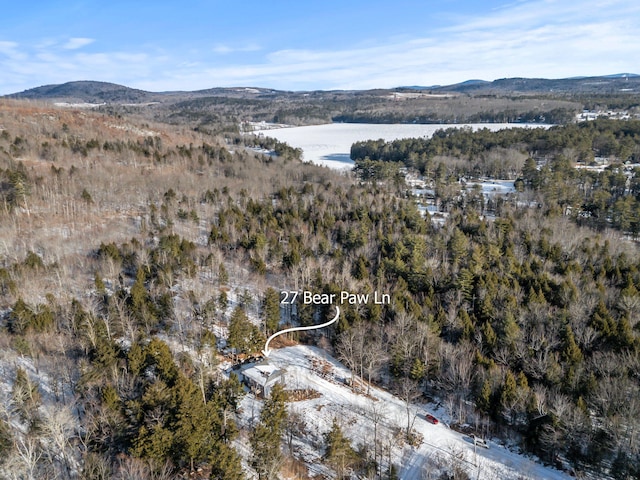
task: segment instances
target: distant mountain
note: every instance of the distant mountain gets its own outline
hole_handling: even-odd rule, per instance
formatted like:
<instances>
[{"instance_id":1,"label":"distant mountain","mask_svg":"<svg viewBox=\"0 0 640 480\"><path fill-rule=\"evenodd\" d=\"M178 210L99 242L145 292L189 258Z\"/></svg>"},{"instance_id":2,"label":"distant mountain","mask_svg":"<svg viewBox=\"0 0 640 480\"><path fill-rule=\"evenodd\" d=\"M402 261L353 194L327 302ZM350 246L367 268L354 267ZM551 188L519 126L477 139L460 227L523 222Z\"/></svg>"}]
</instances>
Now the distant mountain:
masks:
<instances>
[{"instance_id":1,"label":"distant mountain","mask_svg":"<svg viewBox=\"0 0 640 480\"><path fill-rule=\"evenodd\" d=\"M296 98L302 96L318 99L328 94L349 97L386 95L390 90L379 89L363 91L341 91L287 92L264 88L250 87L215 88L193 91L150 92L107 82L93 81L75 81L62 84L42 86L5 96L9 98L32 99L73 103L100 103L117 104L154 102L173 103L207 98L266 99L277 97L282 98ZM592 77L578 77L562 79L522 78L507 78L489 81L475 79L447 86L408 86L392 89L396 91L430 91L436 93L464 93L473 95L494 94L502 95L511 93L520 94L552 93L559 94L596 94L633 93L640 92L640 75L628 73Z\"/></svg>"},{"instance_id":2,"label":"distant mountain","mask_svg":"<svg viewBox=\"0 0 640 480\"><path fill-rule=\"evenodd\" d=\"M474 79L448 86L410 86L392 89L314 91L284 91L254 87L220 87L194 91L151 92L111 83L95 81L77 81L56 85L46 85L5 96L9 98L37 100L56 103L105 105L108 111L129 113L133 108L141 115L154 120L193 125L215 131L220 128L237 128L238 122L267 122L303 125L337 122L376 123L432 123L489 122L535 122L562 123L570 121L592 101L581 97L596 96L599 105L610 105L617 109L637 108L640 89L640 75L623 73L608 76L561 79L521 78L508 78L489 81ZM611 101L601 98L608 95Z\"/></svg>"},{"instance_id":3,"label":"distant mountain","mask_svg":"<svg viewBox=\"0 0 640 480\"><path fill-rule=\"evenodd\" d=\"M631 73L621 73L619 74L607 75L603 77L606 78L611 78L615 79L616 78L635 78L640 77L640 75Z\"/></svg>"},{"instance_id":4,"label":"distant mountain","mask_svg":"<svg viewBox=\"0 0 640 480\"><path fill-rule=\"evenodd\" d=\"M453 85L443 86L432 90L436 91L465 93L472 94L491 94L522 93L526 94L539 93L578 94L610 94L624 92L640 92L640 75L626 73L612 75L592 77L580 77L561 79L523 78L507 78L495 80L491 82L472 80Z\"/></svg>"},{"instance_id":5,"label":"distant mountain","mask_svg":"<svg viewBox=\"0 0 640 480\"><path fill-rule=\"evenodd\" d=\"M168 102L172 103L207 97L248 98L276 93L273 89L245 87L229 88L214 88L195 91L181 91L151 92L106 82L94 81L73 81L62 84L41 86L5 96L6 98L41 100L70 103L80 103L135 104L153 102Z\"/></svg>"},{"instance_id":6,"label":"distant mountain","mask_svg":"<svg viewBox=\"0 0 640 480\"><path fill-rule=\"evenodd\" d=\"M157 94L120 85L106 82L92 81L75 81L56 85L46 85L5 96L11 98L40 100L61 101L72 103L84 102L89 103L134 103L147 102L157 100Z\"/></svg>"}]
</instances>

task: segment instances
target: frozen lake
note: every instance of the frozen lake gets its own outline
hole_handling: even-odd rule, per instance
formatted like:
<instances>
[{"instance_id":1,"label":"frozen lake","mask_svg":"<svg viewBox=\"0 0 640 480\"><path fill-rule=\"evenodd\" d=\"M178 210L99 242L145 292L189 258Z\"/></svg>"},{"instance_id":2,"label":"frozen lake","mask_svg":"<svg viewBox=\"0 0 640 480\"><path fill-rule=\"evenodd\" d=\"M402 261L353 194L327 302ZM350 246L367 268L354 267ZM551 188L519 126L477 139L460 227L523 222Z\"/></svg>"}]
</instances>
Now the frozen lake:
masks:
<instances>
[{"instance_id":1,"label":"frozen lake","mask_svg":"<svg viewBox=\"0 0 640 480\"><path fill-rule=\"evenodd\" d=\"M383 139L389 141L403 138L430 137L437 130L455 127L459 128L470 127L475 130L483 128L487 128L493 131L508 128L527 128L544 127L548 129L548 125L495 123L473 124L373 124L351 123L335 123L329 124L297 127L275 128L254 131L254 133L272 137L284 142L295 148L302 148L304 160L338 169L350 168L354 165L350 158L350 150L353 143L359 141Z\"/></svg>"}]
</instances>

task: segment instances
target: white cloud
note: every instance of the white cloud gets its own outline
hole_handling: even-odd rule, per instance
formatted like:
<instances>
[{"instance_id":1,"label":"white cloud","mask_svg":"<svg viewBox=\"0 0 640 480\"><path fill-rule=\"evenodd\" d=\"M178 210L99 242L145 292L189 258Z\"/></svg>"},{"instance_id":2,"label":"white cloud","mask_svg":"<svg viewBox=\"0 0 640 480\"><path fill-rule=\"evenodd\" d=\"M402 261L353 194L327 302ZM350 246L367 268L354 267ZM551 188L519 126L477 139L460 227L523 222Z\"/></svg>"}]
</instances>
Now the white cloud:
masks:
<instances>
[{"instance_id":1,"label":"white cloud","mask_svg":"<svg viewBox=\"0 0 640 480\"><path fill-rule=\"evenodd\" d=\"M640 4L622 0L522 0L477 16L457 19L454 26L428 30L428 34L412 38L405 36L386 42L364 38L358 47L331 50L290 48L267 52L257 44L217 44L210 48L208 55L201 50L176 53L166 50L148 53L111 51L86 52L75 50L91 43L91 39L71 38L64 47L41 43L30 50L14 42L0 42L0 90L10 94L10 86L22 81L22 89L38 84L63 82L82 78L110 81L148 90L189 90L223 86L258 86L294 90L317 89L356 89L420 84L425 85L454 83L474 78L489 80L513 76L558 78L581 75L595 75L625 72L639 73L636 60L640 57L640 43L636 39L640 26ZM228 55L247 51L247 55Z\"/></svg>"},{"instance_id":2,"label":"white cloud","mask_svg":"<svg viewBox=\"0 0 640 480\"><path fill-rule=\"evenodd\" d=\"M18 46L18 42L6 41L0 41L0 53L7 54L7 53L15 51L15 50Z\"/></svg>"},{"instance_id":3,"label":"white cloud","mask_svg":"<svg viewBox=\"0 0 640 480\"><path fill-rule=\"evenodd\" d=\"M428 36L378 45L367 43L363 47L339 50L284 49L267 53L260 62L184 70L178 73L169 72L157 82L169 82L182 88L204 88L212 86L250 85L289 89L373 88L413 84L429 85L454 83L472 78L492 79L517 76L558 78L581 75L596 75L638 70L634 59L640 58L640 44L635 38L640 28L640 5L620 0L585 0L580 2L567 0L519 1L477 17L459 20L455 26L431 31ZM233 48L220 46L218 53L231 53Z\"/></svg>"},{"instance_id":4,"label":"white cloud","mask_svg":"<svg viewBox=\"0 0 640 480\"><path fill-rule=\"evenodd\" d=\"M588 0L580 2L549 0L519 2L476 18L460 21L453 27L433 31L429 36L382 46L335 51L283 50L271 53L262 64L249 67L229 67L211 72L215 80L235 80L244 84L253 79L254 84L262 85L261 81L275 81L278 76L289 75L288 82L303 87L316 83L331 88L363 88L409 84L447 84L474 78L492 79L510 76L559 77L581 75L595 75L637 70L635 59L640 58L640 44L635 38L640 28L640 5L614 0L608 1Z\"/></svg>"},{"instance_id":5,"label":"white cloud","mask_svg":"<svg viewBox=\"0 0 640 480\"><path fill-rule=\"evenodd\" d=\"M0 41L0 61L2 56L14 60L22 60L25 58L25 54L19 50L19 45L17 42L9 41Z\"/></svg>"},{"instance_id":6,"label":"white cloud","mask_svg":"<svg viewBox=\"0 0 640 480\"><path fill-rule=\"evenodd\" d=\"M241 46L232 46L225 44L218 44L213 47L212 50L215 54L226 55L231 53L244 52L255 52L261 50L261 46L257 44L253 43L249 43Z\"/></svg>"},{"instance_id":7,"label":"white cloud","mask_svg":"<svg viewBox=\"0 0 640 480\"><path fill-rule=\"evenodd\" d=\"M39 48L27 54L22 58L13 57L3 59L0 55L0 70L3 74L0 84L0 94L12 93L39 85L61 83L76 80L99 80L132 85L137 79L153 77L155 72L161 68L163 59L152 59L146 53L110 52L88 53L58 48Z\"/></svg>"},{"instance_id":8,"label":"white cloud","mask_svg":"<svg viewBox=\"0 0 640 480\"><path fill-rule=\"evenodd\" d=\"M63 46L64 49L71 50L75 50L81 48L94 42L95 40L90 38L80 37L73 37L68 40Z\"/></svg>"}]
</instances>

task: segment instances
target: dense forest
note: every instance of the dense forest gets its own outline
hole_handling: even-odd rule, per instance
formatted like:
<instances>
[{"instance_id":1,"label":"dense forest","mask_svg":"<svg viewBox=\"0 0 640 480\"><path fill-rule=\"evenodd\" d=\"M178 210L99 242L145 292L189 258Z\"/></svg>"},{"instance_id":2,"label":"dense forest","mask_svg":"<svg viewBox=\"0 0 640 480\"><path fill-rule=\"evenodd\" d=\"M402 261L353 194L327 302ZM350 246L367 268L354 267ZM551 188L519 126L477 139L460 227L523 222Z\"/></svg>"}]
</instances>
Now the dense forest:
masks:
<instances>
[{"instance_id":1,"label":"dense forest","mask_svg":"<svg viewBox=\"0 0 640 480\"><path fill-rule=\"evenodd\" d=\"M286 438L304 437L304 421L292 415L287 391L276 387L252 422L243 421L240 406L246 394L234 375L222 375L222 339L238 359L260 353L265 335L279 329L278 290L389 292L390 305L345 305L339 323L325 334L289 339L318 344L341 359L362 382L382 386L410 403L425 399L445 405L454 428L470 425L478 432L532 452L557 467L601 478L633 478L639 476L640 378L640 256L624 213L616 217L616 203L635 198L635 189L616 180L622 165L597 173L574 170L572 162L606 155L629 159L637 157L637 123L595 123L561 128L487 133L443 131L432 140L383 145L378 142L353 146L364 154L353 178L296 161L296 151L267 141L262 147L280 149L281 156L265 156L245 147L242 136L214 136L205 131L132 122L122 117L10 103L1 104L0 163L2 211L0 287L2 364L0 399L0 475L28 478L153 478L274 479L304 461L284 446ZM380 470L376 438L354 438L336 421L320 441L321 461L338 476L352 472L362 478L395 478L398 464ZM422 213L397 167L407 161L431 182L446 219L438 224ZM459 178L492 173L519 179L520 192L496 201L472 189L464 194ZM306 326L328 312L328 306L300 305L293 321ZM469 478L464 470L432 467L439 478ZM587 193L604 201L591 217L584 216ZM399 442L415 442L410 422L399 431ZM570 204L565 199L575 190L582 196ZM364 160L380 168L362 168Z\"/></svg>"},{"instance_id":2,"label":"dense forest","mask_svg":"<svg viewBox=\"0 0 640 480\"><path fill-rule=\"evenodd\" d=\"M398 168L389 168L389 162L418 169L435 192L436 201L450 215L429 243L439 245L425 256L438 258L438 269L417 269L427 286L419 288L412 268L403 267L407 288L431 293L419 303L435 307L431 319L441 319L436 328L442 341L459 346L466 345L471 368L463 398L471 392L477 411L492 418L496 426L507 425L522 434L525 445L544 456L565 455L571 462L603 473L603 465L616 478L638 475L637 446L632 447L637 426L639 333L636 311L637 251L635 243L612 234L610 228L638 237L638 168L623 164L638 161L640 149L640 122L602 120L547 129L490 131L443 130L429 139L361 142L351 148L360 177L379 182L397 178ZM488 198L475 189L465 189L460 177L514 178L518 193L502 198ZM610 166L593 170L574 168L577 162L593 165L598 157ZM488 214L497 218L489 223L481 218ZM569 221L592 228L571 226ZM428 379L436 388L442 383Z\"/></svg>"},{"instance_id":3,"label":"dense forest","mask_svg":"<svg viewBox=\"0 0 640 480\"><path fill-rule=\"evenodd\" d=\"M245 338L247 330L262 340L264 334L246 316L262 310L264 280L245 271L245 266L206 242L218 207L247 197L266 198L276 188L305 179L321 183L328 173L290 160L298 153L286 145L270 144L280 156L272 157L246 151L237 138L223 138L191 130L126 120L120 115L103 115L13 102L0 104L0 205L2 249L0 272L1 319L0 324L0 478L194 478L241 479L247 471L261 471L270 462L280 468L286 459L272 453L280 450L286 395L273 395L264 407L264 421L239 427L237 417L244 391L236 376L223 376L214 324L228 333L228 341L256 345ZM245 443L252 454L242 458L237 451L238 434L250 437Z\"/></svg>"},{"instance_id":4,"label":"dense forest","mask_svg":"<svg viewBox=\"0 0 640 480\"><path fill-rule=\"evenodd\" d=\"M523 129L510 129L494 132L484 129L474 132L469 129L448 129L437 132L429 139L405 139L387 143L380 140L355 143L351 148L351 157L356 161L356 170L368 178L379 179L397 176L398 165L416 170L428 180L444 203L452 205L464 203L455 184L459 184L461 178L497 178L514 180L518 191L528 194L527 201L534 201L546 209L557 210L581 224L600 229L612 227L637 237L640 232L640 170L636 165L640 160L640 121L598 120L549 128ZM602 168L584 168L598 165L607 165Z\"/></svg>"},{"instance_id":5,"label":"dense forest","mask_svg":"<svg viewBox=\"0 0 640 480\"><path fill-rule=\"evenodd\" d=\"M503 173L483 169L481 164L493 150L508 149L523 152L534 159L542 160L561 154L567 157L569 161L591 165L596 157L612 158L621 163L629 161L633 163L640 161L640 121L622 121L606 119L599 119L594 121L575 123L547 128L523 128L505 129L495 132L485 129L473 131L469 128L454 128L442 129L429 138L402 139L387 143L380 140L374 140L355 143L351 149L351 158L355 161L366 159L400 162L407 167L413 167L424 173L429 168L433 168L433 159L439 156L458 157L466 161L467 169L460 173L465 175L492 176Z\"/></svg>"}]
</instances>

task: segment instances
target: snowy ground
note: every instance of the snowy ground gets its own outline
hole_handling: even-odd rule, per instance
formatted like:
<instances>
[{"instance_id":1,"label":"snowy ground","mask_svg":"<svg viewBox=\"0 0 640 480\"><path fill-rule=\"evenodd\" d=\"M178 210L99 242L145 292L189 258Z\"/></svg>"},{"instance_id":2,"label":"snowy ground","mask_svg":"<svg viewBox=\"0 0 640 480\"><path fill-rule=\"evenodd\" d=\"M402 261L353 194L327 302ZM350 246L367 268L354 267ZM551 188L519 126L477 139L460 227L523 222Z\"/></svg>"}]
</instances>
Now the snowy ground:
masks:
<instances>
[{"instance_id":1,"label":"snowy ground","mask_svg":"<svg viewBox=\"0 0 640 480\"><path fill-rule=\"evenodd\" d=\"M363 444L373 446L373 411L377 411L381 420L378 426L378 438L385 446L384 459L388 458L390 449L392 461L401 467L399 476L403 480L420 480L429 469L434 475L442 468L450 468L455 465L467 471L470 477L478 480L511 479L551 479L556 480L572 478L566 474L544 466L492 442L489 449L477 447L475 452L470 438L446 427L446 416L441 412L430 410L428 406L410 405L410 418L415 417L414 429L422 436L422 443L415 448L403 443L401 431L407 421L406 404L400 399L383 390L372 387L369 396L354 393L344 382L351 376L349 370L320 349L301 345L272 351L268 360L278 367L286 369L286 389L311 388L321 393L320 398L290 403L289 408L301 414L305 421L308 432L305 443L296 442L297 456L304 458L315 474L327 472L319 465L323 450L322 435L330 429L333 419L337 418L345 434L350 437L355 448ZM250 424L256 420L260 408L249 395L243 402L244 416L243 422ZM425 415L428 411L442 420L437 426L426 421ZM382 466L386 468L385 459Z\"/></svg>"},{"instance_id":2,"label":"snowy ground","mask_svg":"<svg viewBox=\"0 0 640 480\"><path fill-rule=\"evenodd\" d=\"M506 194L515 192L514 180L486 180L488 181L475 182L471 182L467 183L466 187L469 191L476 185L480 186L484 196L506 195Z\"/></svg>"}]
</instances>

